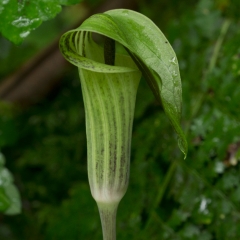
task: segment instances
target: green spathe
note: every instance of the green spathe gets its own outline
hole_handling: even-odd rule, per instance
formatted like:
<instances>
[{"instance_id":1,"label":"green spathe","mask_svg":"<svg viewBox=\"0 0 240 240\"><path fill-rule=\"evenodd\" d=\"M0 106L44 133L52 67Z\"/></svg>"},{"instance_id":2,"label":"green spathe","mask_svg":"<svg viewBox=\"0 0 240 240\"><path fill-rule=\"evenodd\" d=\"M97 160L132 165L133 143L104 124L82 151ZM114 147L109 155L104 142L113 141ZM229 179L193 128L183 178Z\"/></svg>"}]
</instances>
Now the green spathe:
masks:
<instances>
[{"instance_id":1,"label":"green spathe","mask_svg":"<svg viewBox=\"0 0 240 240\"><path fill-rule=\"evenodd\" d=\"M88 171L89 181L91 188L92 195L97 202L119 202L125 193L127 188L128 182L130 158L132 127L137 89L141 74L137 71L124 73L98 73L86 70L80 70L80 76L86 115L86 125L88 152Z\"/></svg>"},{"instance_id":2,"label":"green spathe","mask_svg":"<svg viewBox=\"0 0 240 240\"><path fill-rule=\"evenodd\" d=\"M75 36L72 41L79 41L79 33L88 32L95 32L113 39L123 45L128 50L132 57L139 67L157 99L162 102L166 114L170 120L174 128L178 135L180 149L184 153L186 158L187 152L187 142L180 126L182 99L181 79L180 78L179 68L176 55L165 36L153 22L142 14L130 10L118 9L108 11L102 14L96 14L87 19L80 27L75 30L65 33L62 37L60 44L60 48L65 58L73 64L82 68L91 68L91 66L96 64L96 71L100 71L101 64L95 63L82 58L72 47L64 44L65 39L71 36ZM112 68L111 73L117 69ZM76 45L81 44L80 41Z\"/></svg>"},{"instance_id":3,"label":"green spathe","mask_svg":"<svg viewBox=\"0 0 240 240\"><path fill-rule=\"evenodd\" d=\"M115 240L115 218L118 204L125 193L128 185L132 127L136 95L139 81L142 73L145 77L156 98L161 102L165 111L178 135L180 148L186 157L187 151L187 143L180 126L181 110L181 82L176 55L165 37L152 21L140 14L133 11L120 9L94 15L88 19L78 28L64 34L60 41L60 49L67 60L78 67L85 106L88 153L88 174L92 194L98 205L102 223L104 240ZM114 47L105 44L104 48L95 43L92 38L91 32L100 34L106 37L115 41L117 46L115 53Z\"/></svg>"}]
</instances>

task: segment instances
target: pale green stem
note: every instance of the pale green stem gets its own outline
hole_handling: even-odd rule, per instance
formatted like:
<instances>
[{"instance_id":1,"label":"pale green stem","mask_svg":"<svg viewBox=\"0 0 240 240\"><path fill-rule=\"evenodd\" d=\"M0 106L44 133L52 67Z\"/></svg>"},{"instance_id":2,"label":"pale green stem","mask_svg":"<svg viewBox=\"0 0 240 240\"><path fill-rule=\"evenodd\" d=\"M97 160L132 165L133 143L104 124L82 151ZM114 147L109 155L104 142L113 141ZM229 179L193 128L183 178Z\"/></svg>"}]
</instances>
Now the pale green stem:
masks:
<instances>
[{"instance_id":1,"label":"pale green stem","mask_svg":"<svg viewBox=\"0 0 240 240\"><path fill-rule=\"evenodd\" d=\"M97 202L100 215L102 227L103 237L104 240L116 240L116 217L117 213L118 203L113 203L109 204L103 203L98 203Z\"/></svg>"}]
</instances>

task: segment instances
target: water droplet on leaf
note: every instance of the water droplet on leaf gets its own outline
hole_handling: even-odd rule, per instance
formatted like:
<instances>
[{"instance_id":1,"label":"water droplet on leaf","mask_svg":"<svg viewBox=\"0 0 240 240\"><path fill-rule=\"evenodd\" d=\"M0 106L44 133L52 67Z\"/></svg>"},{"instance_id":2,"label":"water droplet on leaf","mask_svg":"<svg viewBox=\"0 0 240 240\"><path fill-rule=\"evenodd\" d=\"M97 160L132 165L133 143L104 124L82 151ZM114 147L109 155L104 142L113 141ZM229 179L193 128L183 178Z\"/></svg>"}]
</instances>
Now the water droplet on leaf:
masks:
<instances>
[{"instance_id":1,"label":"water droplet on leaf","mask_svg":"<svg viewBox=\"0 0 240 240\"><path fill-rule=\"evenodd\" d=\"M174 57L170 60L169 61L169 62L176 65L177 63L176 57Z\"/></svg>"},{"instance_id":2,"label":"water droplet on leaf","mask_svg":"<svg viewBox=\"0 0 240 240\"><path fill-rule=\"evenodd\" d=\"M21 38L23 38L27 37L30 33L30 31L25 31L27 32L22 32L20 35Z\"/></svg>"},{"instance_id":3,"label":"water droplet on leaf","mask_svg":"<svg viewBox=\"0 0 240 240\"><path fill-rule=\"evenodd\" d=\"M173 70L172 75L175 77L178 75L175 70L174 72Z\"/></svg>"},{"instance_id":4,"label":"water droplet on leaf","mask_svg":"<svg viewBox=\"0 0 240 240\"><path fill-rule=\"evenodd\" d=\"M13 21L12 24L13 26L21 28L19 27L25 27L30 25L31 24L31 20L27 18L23 17L19 17L19 18Z\"/></svg>"}]
</instances>

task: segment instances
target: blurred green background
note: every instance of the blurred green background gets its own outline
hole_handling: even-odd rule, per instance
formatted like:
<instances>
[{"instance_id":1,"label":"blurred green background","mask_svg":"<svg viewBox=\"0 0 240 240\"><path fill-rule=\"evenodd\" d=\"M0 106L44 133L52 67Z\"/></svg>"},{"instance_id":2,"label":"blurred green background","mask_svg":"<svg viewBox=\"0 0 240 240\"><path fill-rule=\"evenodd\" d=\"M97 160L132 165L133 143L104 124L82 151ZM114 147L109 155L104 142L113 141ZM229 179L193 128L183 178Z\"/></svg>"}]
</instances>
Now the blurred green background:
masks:
<instances>
[{"instance_id":1,"label":"blurred green background","mask_svg":"<svg viewBox=\"0 0 240 240\"><path fill-rule=\"evenodd\" d=\"M183 88L183 108L182 125L187 136L189 147L188 157L185 161L177 146L176 136L162 109L155 100L144 79L140 83L137 99L133 131L130 184L127 193L120 204L117 220L117 235L119 240L186 240L240 240L240 67L240 30L239 1L221 0L187 0L183 1L171 0L108 1L92 0L75 5L63 7L61 13L42 23L36 30L32 31L20 45L15 45L2 36L0 38L0 149L6 160L5 167L12 173L21 196L22 213L12 216L0 213L0 240L83 240L102 239L100 221L96 204L91 196L87 177L86 154L85 119L80 83L76 68L64 62L59 65L57 60L51 60L61 33L81 23L84 18L92 13L113 8L128 7L145 14L157 24L166 36L176 52L179 62ZM49 66L49 58L52 66L45 68L44 63ZM79 1L69 1L70 5ZM31 80L26 84L27 77Z\"/></svg>"}]
</instances>

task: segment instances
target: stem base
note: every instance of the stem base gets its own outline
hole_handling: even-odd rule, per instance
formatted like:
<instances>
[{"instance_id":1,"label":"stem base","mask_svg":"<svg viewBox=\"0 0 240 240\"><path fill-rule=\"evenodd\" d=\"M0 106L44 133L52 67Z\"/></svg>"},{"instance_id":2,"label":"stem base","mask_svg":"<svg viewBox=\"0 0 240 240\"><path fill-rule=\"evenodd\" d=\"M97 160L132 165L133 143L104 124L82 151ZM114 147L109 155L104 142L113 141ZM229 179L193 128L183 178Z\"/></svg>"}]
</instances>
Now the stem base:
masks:
<instances>
[{"instance_id":1,"label":"stem base","mask_svg":"<svg viewBox=\"0 0 240 240\"><path fill-rule=\"evenodd\" d=\"M100 215L102 227L103 235L103 240L116 240L116 216L117 214L118 202L116 203L97 203Z\"/></svg>"}]
</instances>

